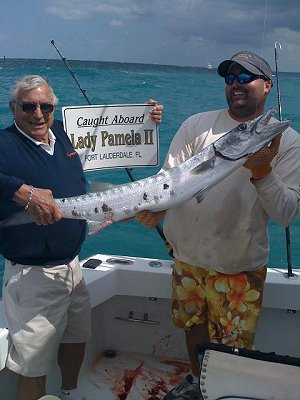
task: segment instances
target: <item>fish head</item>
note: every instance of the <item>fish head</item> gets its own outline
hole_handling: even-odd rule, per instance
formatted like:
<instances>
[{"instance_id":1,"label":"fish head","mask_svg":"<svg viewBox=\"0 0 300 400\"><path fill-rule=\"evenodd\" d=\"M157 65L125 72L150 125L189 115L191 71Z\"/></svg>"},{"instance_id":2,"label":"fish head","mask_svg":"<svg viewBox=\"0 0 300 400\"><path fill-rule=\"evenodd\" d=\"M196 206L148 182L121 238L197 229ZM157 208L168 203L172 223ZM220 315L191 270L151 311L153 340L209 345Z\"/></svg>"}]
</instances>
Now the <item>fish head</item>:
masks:
<instances>
[{"instance_id":1,"label":"fish head","mask_svg":"<svg viewBox=\"0 0 300 400\"><path fill-rule=\"evenodd\" d=\"M275 114L275 109L272 108L258 118L242 123L228 132L214 143L214 147L216 152L223 157L230 160L237 160L241 158L249 156L261 149L266 144L267 144L279 134L281 133L290 126L291 122L290 120L281 121L277 121L273 123L269 124L271 117Z\"/></svg>"}]
</instances>

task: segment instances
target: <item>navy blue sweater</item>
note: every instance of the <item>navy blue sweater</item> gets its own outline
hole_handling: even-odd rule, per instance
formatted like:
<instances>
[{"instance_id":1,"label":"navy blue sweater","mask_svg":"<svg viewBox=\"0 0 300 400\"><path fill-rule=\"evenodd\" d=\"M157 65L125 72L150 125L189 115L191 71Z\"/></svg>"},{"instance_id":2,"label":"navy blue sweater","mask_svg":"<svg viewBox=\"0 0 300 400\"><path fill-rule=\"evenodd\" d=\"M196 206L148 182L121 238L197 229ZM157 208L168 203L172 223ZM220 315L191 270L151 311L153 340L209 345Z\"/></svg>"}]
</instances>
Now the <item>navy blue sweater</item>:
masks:
<instances>
[{"instance_id":1,"label":"navy blue sweater","mask_svg":"<svg viewBox=\"0 0 300 400\"><path fill-rule=\"evenodd\" d=\"M24 183L40 188L51 189L55 198L62 197L67 197L84 194L86 190L86 182L79 157L73 148L59 120L54 122L51 128L56 137L54 155L50 155L43 149L32 142L19 132L14 125L0 131L0 220L4 219L14 212L20 209L11 199L15 191ZM62 263L75 257L79 252L86 235L86 221L63 219L54 225L39 226L34 223L0 229L0 252L7 260L27 265L53 265Z\"/></svg>"}]
</instances>

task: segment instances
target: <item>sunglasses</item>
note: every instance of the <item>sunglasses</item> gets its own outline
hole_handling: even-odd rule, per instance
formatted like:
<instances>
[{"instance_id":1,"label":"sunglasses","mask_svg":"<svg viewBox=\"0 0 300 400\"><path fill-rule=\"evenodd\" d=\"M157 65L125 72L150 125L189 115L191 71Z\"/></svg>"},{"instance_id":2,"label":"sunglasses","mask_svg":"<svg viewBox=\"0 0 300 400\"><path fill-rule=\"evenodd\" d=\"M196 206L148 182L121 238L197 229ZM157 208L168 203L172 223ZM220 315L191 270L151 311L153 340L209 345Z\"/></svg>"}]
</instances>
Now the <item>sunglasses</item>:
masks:
<instances>
[{"instance_id":1,"label":"sunglasses","mask_svg":"<svg viewBox=\"0 0 300 400\"><path fill-rule=\"evenodd\" d=\"M23 112L28 113L32 113L36 111L37 107L39 107L42 113L51 113L53 112L55 107L53 104L49 103L42 103L38 104L34 103L17 103L15 100L15 103L19 105L22 109Z\"/></svg>"},{"instance_id":2,"label":"sunglasses","mask_svg":"<svg viewBox=\"0 0 300 400\"><path fill-rule=\"evenodd\" d=\"M257 79L261 79L259 78L266 80L266 77L260 75L256 75L251 73L243 72L240 73L236 75L232 73L229 74L225 76L225 81L227 85L233 85L235 79L241 84L247 84Z\"/></svg>"}]
</instances>

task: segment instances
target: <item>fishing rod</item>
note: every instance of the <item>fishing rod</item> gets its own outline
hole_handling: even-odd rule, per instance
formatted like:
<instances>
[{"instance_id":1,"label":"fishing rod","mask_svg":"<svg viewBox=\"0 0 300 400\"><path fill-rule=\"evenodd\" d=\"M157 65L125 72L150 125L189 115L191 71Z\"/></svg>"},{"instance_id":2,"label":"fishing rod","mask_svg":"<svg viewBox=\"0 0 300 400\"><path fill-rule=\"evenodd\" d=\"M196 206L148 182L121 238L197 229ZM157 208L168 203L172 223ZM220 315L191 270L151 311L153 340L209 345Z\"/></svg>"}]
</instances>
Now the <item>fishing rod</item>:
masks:
<instances>
[{"instance_id":1,"label":"fishing rod","mask_svg":"<svg viewBox=\"0 0 300 400\"><path fill-rule=\"evenodd\" d=\"M86 95L86 90L81 88L80 84L77 79L74 72L72 70L66 58L62 56L61 52L59 50L55 44L54 40L51 40L51 43L54 47L58 53L60 57L64 63L71 75L74 80L79 88L81 92L85 98L89 105L91 105L91 104L87 96Z\"/></svg>"},{"instance_id":2,"label":"fishing rod","mask_svg":"<svg viewBox=\"0 0 300 400\"><path fill-rule=\"evenodd\" d=\"M86 94L86 90L82 88L66 58L62 54L58 48L55 44L54 40L51 40L51 44L52 44L59 55L64 64L67 68L69 72L79 88L86 100L89 105L92 105L89 99ZM167 248L169 256L173 259L173 252L171 246L167 240L164 234L160 225L159 224L155 226L156 230L160 236L164 243ZM132 170L125 167L125 170L127 174L131 181L132 182L136 181L135 180L131 172Z\"/></svg>"},{"instance_id":3,"label":"fishing rod","mask_svg":"<svg viewBox=\"0 0 300 400\"><path fill-rule=\"evenodd\" d=\"M280 88L279 80L278 63L278 54L277 50L282 48L281 44L279 42L275 42L274 45L275 67L276 84L277 90L277 96L278 108L279 120L281 121L283 120L282 113L282 106ZM287 263L287 267L288 271L286 275L288 277L294 277L295 275L292 270L293 265L292 267L291 245L291 241L290 228L286 226L285 231L286 243Z\"/></svg>"}]
</instances>

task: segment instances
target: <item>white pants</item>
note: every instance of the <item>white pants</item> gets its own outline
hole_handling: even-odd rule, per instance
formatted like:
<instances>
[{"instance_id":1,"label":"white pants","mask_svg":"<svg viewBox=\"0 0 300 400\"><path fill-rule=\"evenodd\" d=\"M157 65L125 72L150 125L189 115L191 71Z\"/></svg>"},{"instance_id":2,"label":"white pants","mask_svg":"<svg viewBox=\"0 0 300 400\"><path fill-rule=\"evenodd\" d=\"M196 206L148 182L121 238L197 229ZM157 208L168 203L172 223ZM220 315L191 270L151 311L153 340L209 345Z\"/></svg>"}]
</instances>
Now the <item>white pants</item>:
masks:
<instances>
[{"instance_id":1,"label":"white pants","mask_svg":"<svg viewBox=\"0 0 300 400\"><path fill-rule=\"evenodd\" d=\"M91 319L90 300L79 263L78 256L72 261L67 264L50 267L33 266L14 264L6 260L3 282L3 298L8 327L11 336L12 342L7 361L7 367L13 371L24 376L33 377L47 375L55 362L60 343L81 343L90 339Z\"/></svg>"}]
</instances>

